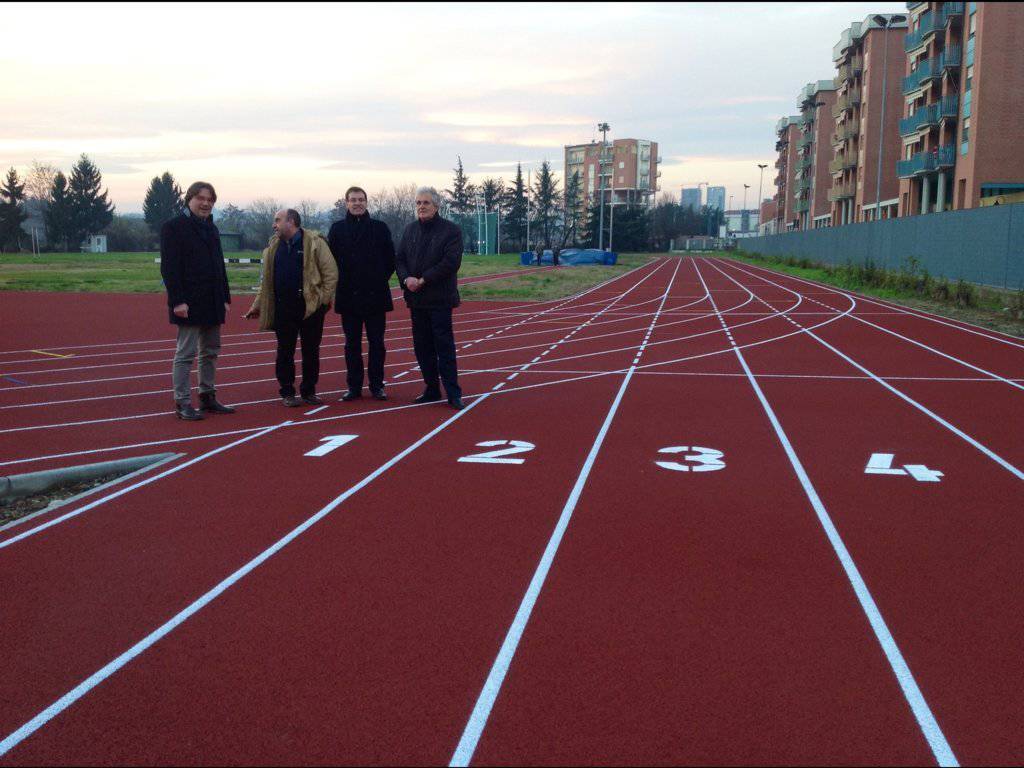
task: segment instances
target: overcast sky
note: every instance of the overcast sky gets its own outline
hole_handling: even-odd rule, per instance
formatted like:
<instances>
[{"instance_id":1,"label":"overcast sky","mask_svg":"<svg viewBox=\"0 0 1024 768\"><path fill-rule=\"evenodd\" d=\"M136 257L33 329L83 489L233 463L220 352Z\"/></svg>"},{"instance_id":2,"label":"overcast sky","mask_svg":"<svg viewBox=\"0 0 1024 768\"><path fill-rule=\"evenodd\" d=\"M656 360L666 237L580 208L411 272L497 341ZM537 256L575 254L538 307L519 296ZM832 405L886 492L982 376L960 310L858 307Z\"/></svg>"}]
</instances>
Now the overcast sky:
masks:
<instances>
[{"instance_id":1,"label":"overcast sky","mask_svg":"<svg viewBox=\"0 0 1024 768\"><path fill-rule=\"evenodd\" d=\"M216 185L221 205L272 196L290 205L307 198L329 205L354 183L375 190L408 182L448 187L458 154L472 178L515 175L515 163L550 159L561 178L564 144L591 141L599 121L611 123L611 138L642 138L660 142L661 189L678 197L680 185L703 181L725 185L739 208L745 183L750 184L749 206L755 205L759 163L767 163L764 197L772 193L775 120L796 111L796 94L809 81L833 76L832 49L843 29L871 13L905 12L905 3L490 4L300 5L5 4L5 39L0 52L0 172L12 165L23 172L34 158L67 170L82 151L98 164L120 212L139 211L150 179L168 169L184 185L201 178Z\"/></svg>"}]
</instances>

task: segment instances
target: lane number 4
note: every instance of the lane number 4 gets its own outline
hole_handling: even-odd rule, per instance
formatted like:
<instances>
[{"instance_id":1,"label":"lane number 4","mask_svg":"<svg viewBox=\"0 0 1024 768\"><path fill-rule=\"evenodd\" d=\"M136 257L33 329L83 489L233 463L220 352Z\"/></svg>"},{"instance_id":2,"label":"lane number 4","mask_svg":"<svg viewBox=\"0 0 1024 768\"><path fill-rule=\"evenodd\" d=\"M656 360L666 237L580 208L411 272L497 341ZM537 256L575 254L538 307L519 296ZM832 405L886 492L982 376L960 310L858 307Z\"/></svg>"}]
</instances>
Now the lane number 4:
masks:
<instances>
[{"instance_id":1,"label":"lane number 4","mask_svg":"<svg viewBox=\"0 0 1024 768\"><path fill-rule=\"evenodd\" d=\"M919 482L940 482L940 478L944 476L943 472L930 469L923 465L905 465L901 468L892 468L894 454L886 453L873 453L865 469L865 474L875 474L905 476L909 475Z\"/></svg>"}]
</instances>

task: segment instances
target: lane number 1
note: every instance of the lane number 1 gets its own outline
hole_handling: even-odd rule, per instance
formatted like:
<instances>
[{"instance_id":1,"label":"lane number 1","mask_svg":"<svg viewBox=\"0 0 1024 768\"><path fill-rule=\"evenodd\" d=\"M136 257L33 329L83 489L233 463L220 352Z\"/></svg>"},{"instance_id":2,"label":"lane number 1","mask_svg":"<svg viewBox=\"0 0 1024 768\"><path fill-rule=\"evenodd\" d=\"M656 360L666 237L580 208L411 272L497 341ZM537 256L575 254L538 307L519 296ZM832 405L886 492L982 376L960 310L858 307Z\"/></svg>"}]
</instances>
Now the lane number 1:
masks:
<instances>
[{"instance_id":1,"label":"lane number 1","mask_svg":"<svg viewBox=\"0 0 1024 768\"><path fill-rule=\"evenodd\" d=\"M892 468L894 454L886 453L873 453L865 469L865 474L872 474L905 476L909 475L918 482L940 482L940 478L944 476L941 471L932 470L923 465L905 465L901 468Z\"/></svg>"}]
</instances>

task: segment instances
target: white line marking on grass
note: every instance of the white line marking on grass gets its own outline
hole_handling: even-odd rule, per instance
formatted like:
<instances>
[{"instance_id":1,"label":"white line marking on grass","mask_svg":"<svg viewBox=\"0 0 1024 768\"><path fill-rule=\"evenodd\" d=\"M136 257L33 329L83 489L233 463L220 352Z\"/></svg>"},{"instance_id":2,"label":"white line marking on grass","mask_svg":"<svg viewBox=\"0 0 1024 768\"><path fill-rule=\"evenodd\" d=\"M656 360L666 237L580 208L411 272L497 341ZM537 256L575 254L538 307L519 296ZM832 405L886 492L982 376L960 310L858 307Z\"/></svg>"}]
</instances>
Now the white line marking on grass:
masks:
<instances>
[{"instance_id":1,"label":"white line marking on grass","mask_svg":"<svg viewBox=\"0 0 1024 768\"><path fill-rule=\"evenodd\" d=\"M0 758L46 724L178 627L325 517L345 501L454 422L467 414L489 396L489 392L471 403L386 462L333 500L308 519L233 573L158 628L66 693L2 740L0 744Z\"/></svg>"},{"instance_id":2,"label":"white line marking on grass","mask_svg":"<svg viewBox=\"0 0 1024 768\"><path fill-rule=\"evenodd\" d=\"M785 452L840 562L911 709L936 759L940 766L957 766L958 762L931 711L855 563L797 455L774 411L752 373L740 349L734 344L733 349ZM711 298L723 328L728 326ZM693 263L698 275L703 280L699 268Z\"/></svg>"},{"instance_id":3,"label":"white line marking on grass","mask_svg":"<svg viewBox=\"0 0 1024 768\"><path fill-rule=\"evenodd\" d=\"M287 421L269 427L223 446L217 448L165 471L107 495L73 511L60 516L11 538L0 542L0 551L14 544L99 506L109 501L194 465L206 459L261 436L291 423Z\"/></svg>"},{"instance_id":4,"label":"white line marking on grass","mask_svg":"<svg viewBox=\"0 0 1024 768\"><path fill-rule=\"evenodd\" d=\"M450 766L468 766L473 756L517 649L556 554L599 452L635 370L632 366L624 378L566 502L491 669L450 762ZM662 299L662 307L679 269L679 261ZM650 323L652 330L660 314L660 308Z\"/></svg>"}]
</instances>

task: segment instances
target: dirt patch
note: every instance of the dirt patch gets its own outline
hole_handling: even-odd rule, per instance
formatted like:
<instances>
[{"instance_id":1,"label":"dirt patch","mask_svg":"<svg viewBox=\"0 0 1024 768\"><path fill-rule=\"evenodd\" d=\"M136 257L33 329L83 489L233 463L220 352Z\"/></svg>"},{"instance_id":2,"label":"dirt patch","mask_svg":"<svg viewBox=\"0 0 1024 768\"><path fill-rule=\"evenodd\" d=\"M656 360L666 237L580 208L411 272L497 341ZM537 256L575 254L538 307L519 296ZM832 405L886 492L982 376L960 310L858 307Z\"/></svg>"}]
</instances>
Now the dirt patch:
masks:
<instances>
[{"instance_id":1,"label":"dirt patch","mask_svg":"<svg viewBox=\"0 0 1024 768\"><path fill-rule=\"evenodd\" d=\"M65 500L115 479L122 475L115 473L91 480L73 483L54 487L43 493L22 497L0 502L0 526L44 509L54 502Z\"/></svg>"}]
</instances>

